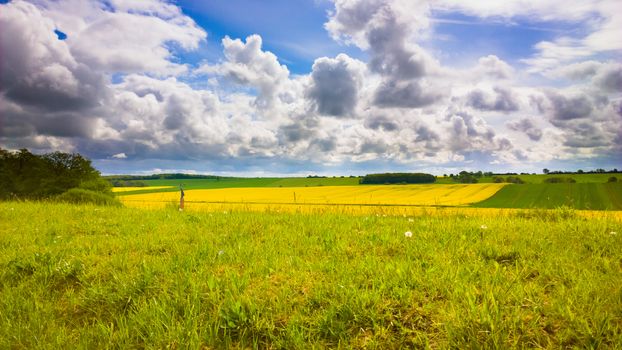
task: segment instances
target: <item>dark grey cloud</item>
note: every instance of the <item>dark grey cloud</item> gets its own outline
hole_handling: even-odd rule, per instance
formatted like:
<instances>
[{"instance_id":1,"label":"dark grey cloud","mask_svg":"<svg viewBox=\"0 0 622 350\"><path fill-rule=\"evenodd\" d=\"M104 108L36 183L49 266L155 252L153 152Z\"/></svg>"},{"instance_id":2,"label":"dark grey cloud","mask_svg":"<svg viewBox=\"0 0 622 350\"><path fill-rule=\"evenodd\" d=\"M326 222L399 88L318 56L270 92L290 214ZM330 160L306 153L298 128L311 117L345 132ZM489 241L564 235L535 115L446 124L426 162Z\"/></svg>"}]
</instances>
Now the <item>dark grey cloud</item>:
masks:
<instances>
[{"instance_id":1,"label":"dark grey cloud","mask_svg":"<svg viewBox=\"0 0 622 350\"><path fill-rule=\"evenodd\" d=\"M367 40L370 46L372 56L369 62L370 70L385 76L400 80L409 80L423 77L426 73L426 62L427 56L422 49L414 45L408 45L408 35L409 31L406 24L397 22L394 13L385 7L382 11L384 21L379 25L371 29L367 35Z\"/></svg>"},{"instance_id":2,"label":"dark grey cloud","mask_svg":"<svg viewBox=\"0 0 622 350\"><path fill-rule=\"evenodd\" d=\"M302 122L297 121L291 124L284 125L280 127L278 133L283 141L287 144L292 143L296 143L302 141L307 140L313 137L315 133L314 129Z\"/></svg>"},{"instance_id":3,"label":"dark grey cloud","mask_svg":"<svg viewBox=\"0 0 622 350\"><path fill-rule=\"evenodd\" d=\"M438 133L437 133L427 126L425 125L418 125L415 130L417 135L416 139L415 137L415 142L436 142L440 141L440 137Z\"/></svg>"},{"instance_id":4,"label":"dark grey cloud","mask_svg":"<svg viewBox=\"0 0 622 350\"><path fill-rule=\"evenodd\" d=\"M365 126L370 129L377 130L382 130L390 132L398 130L398 124L394 121L384 116L373 116L375 117L370 117L365 120Z\"/></svg>"},{"instance_id":5,"label":"dark grey cloud","mask_svg":"<svg viewBox=\"0 0 622 350\"><path fill-rule=\"evenodd\" d=\"M328 138L316 139L310 142L309 146L310 150L316 148L318 151L323 152L330 152L335 150L337 145L337 143L336 138L332 137L326 137Z\"/></svg>"},{"instance_id":6,"label":"dark grey cloud","mask_svg":"<svg viewBox=\"0 0 622 350\"><path fill-rule=\"evenodd\" d=\"M546 95L550 104L551 110L551 120L554 125L559 121L563 121L582 118L589 118L594 109L593 103L590 98L584 95L577 95L568 97L555 92L549 91Z\"/></svg>"},{"instance_id":7,"label":"dark grey cloud","mask_svg":"<svg viewBox=\"0 0 622 350\"><path fill-rule=\"evenodd\" d=\"M167 129L172 130L180 129L186 125L188 119L191 112L191 104L178 94L174 94L167 100L166 117L164 120L164 125Z\"/></svg>"},{"instance_id":8,"label":"dark grey cloud","mask_svg":"<svg viewBox=\"0 0 622 350\"><path fill-rule=\"evenodd\" d=\"M66 43L58 39L54 33L54 25L50 20L44 17L34 5L24 2L12 2L3 6L0 16L0 27L2 31L0 38L0 51L2 55L0 62L0 92L8 99L23 106L39 108L43 112L72 111L83 110L100 105L106 96L106 81L103 75L93 71L88 67L75 61Z\"/></svg>"},{"instance_id":9,"label":"dark grey cloud","mask_svg":"<svg viewBox=\"0 0 622 350\"><path fill-rule=\"evenodd\" d=\"M602 89L607 92L616 93L622 93L622 65L614 65L612 66L608 66L601 71L595 78L595 84Z\"/></svg>"},{"instance_id":10,"label":"dark grey cloud","mask_svg":"<svg viewBox=\"0 0 622 350\"><path fill-rule=\"evenodd\" d=\"M523 118L516 121L510 122L506 124L509 129L522 132L526 134L531 140L535 141L539 141L542 137L542 130L536 126L532 119L527 118Z\"/></svg>"},{"instance_id":11,"label":"dark grey cloud","mask_svg":"<svg viewBox=\"0 0 622 350\"><path fill-rule=\"evenodd\" d=\"M604 147L610 144L610 139L601 127L589 121L574 121L565 125L564 124L565 138L564 145L573 148L585 148Z\"/></svg>"},{"instance_id":12,"label":"dark grey cloud","mask_svg":"<svg viewBox=\"0 0 622 350\"><path fill-rule=\"evenodd\" d=\"M544 92L548 103L544 109L550 122L563 132L564 145L570 148L588 148L604 150L616 148L616 132L622 128L622 119L615 108L619 108L617 102L612 102L605 96L593 89L586 89L579 93L575 92L571 94L563 91L550 89Z\"/></svg>"},{"instance_id":13,"label":"dark grey cloud","mask_svg":"<svg viewBox=\"0 0 622 350\"><path fill-rule=\"evenodd\" d=\"M488 111L511 112L519 110L519 103L512 95L511 91L499 87L495 87L493 96L491 96L487 93L479 89L474 90L467 95L467 105L479 110Z\"/></svg>"},{"instance_id":14,"label":"dark grey cloud","mask_svg":"<svg viewBox=\"0 0 622 350\"><path fill-rule=\"evenodd\" d=\"M373 101L375 105L382 107L419 108L430 105L442 98L442 93L431 90L425 90L419 81L401 81L389 80L380 85L378 89L376 90Z\"/></svg>"},{"instance_id":15,"label":"dark grey cloud","mask_svg":"<svg viewBox=\"0 0 622 350\"><path fill-rule=\"evenodd\" d=\"M365 140L361 145L358 152L360 154L365 154L369 153L380 154L386 153L388 149L388 145L383 141L379 140L378 141L370 140Z\"/></svg>"},{"instance_id":16,"label":"dark grey cloud","mask_svg":"<svg viewBox=\"0 0 622 350\"><path fill-rule=\"evenodd\" d=\"M342 54L333 59L324 57L316 60L313 65L311 76L311 84L306 93L306 97L312 100L319 114L339 117L352 116L358 100L359 79L360 74L354 66L354 61L346 55Z\"/></svg>"},{"instance_id":17,"label":"dark grey cloud","mask_svg":"<svg viewBox=\"0 0 622 350\"><path fill-rule=\"evenodd\" d=\"M360 47L368 51L370 58L368 62L368 70L381 76L381 82L374 94L372 102L378 107L418 108L430 105L441 98L442 90L434 86L435 79L424 80L436 72L438 65L426 51L415 43L416 27L426 25L418 22L426 17L419 17L410 13L405 13L401 3L379 0L369 0L367 1L339 1L335 3L336 9L326 26L333 36L355 42ZM425 12L426 4L412 4L409 9L421 15Z\"/></svg>"}]
</instances>

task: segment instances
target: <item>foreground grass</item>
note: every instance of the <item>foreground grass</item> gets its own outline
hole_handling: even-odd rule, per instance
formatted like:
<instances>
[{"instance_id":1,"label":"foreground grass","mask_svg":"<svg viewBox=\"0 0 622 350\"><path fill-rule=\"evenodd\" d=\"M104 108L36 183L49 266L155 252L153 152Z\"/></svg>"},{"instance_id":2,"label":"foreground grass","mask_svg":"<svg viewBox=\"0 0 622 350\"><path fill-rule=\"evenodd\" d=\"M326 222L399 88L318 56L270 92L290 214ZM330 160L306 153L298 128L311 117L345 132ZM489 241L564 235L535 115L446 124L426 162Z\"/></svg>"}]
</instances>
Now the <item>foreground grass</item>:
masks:
<instances>
[{"instance_id":1,"label":"foreground grass","mask_svg":"<svg viewBox=\"0 0 622 350\"><path fill-rule=\"evenodd\" d=\"M170 210L145 211L136 209L4 202L0 208L0 348L184 348L263 347L282 348L364 347L381 349L405 347L460 348L565 347L622 348L622 224L615 219L581 219L570 211L492 218L459 216L435 217L390 217L228 212L208 213L182 213ZM412 231L412 238L405 237L404 231Z\"/></svg>"}]
</instances>

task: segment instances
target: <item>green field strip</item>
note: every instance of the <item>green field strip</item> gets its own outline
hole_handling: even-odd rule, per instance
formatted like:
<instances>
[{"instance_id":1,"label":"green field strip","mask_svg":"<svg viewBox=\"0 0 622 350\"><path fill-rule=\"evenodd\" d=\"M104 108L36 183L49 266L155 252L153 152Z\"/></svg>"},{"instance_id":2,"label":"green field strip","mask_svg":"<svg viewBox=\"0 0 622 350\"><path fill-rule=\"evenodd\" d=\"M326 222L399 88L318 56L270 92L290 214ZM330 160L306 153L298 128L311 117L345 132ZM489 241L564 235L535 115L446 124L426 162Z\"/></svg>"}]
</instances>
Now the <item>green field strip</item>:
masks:
<instances>
[{"instance_id":1,"label":"green field strip","mask_svg":"<svg viewBox=\"0 0 622 350\"><path fill-rule=\"evenodd\" d=\"M543 184L532 184L512 185L504 187L494 195L486 200L473 205L474 207L491 208L537 208L550 209L565 206L576 209L593 210L622 210L622 183L573 183Z\"/></svg>"}]
</instances>

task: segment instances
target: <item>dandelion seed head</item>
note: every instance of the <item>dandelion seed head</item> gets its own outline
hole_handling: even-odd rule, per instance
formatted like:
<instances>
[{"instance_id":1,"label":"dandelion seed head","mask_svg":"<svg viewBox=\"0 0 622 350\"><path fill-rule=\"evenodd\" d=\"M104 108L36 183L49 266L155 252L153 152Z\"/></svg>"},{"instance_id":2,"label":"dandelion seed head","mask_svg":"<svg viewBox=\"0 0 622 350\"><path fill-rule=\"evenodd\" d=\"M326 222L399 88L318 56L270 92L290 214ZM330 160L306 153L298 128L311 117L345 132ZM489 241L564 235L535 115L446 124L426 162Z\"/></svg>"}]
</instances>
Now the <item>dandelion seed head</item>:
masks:
<instances>
[{"instance_id":1,"label":"dandelion seed head","mask_svg":"<svg viewBox=\"0 0 622 350\"><path fill-rule=\"evenodd\" d=\"M407 231L404 233L405 237L409 238L412 237L412 233L411 231Z\"/></svg>"}]
</instances>

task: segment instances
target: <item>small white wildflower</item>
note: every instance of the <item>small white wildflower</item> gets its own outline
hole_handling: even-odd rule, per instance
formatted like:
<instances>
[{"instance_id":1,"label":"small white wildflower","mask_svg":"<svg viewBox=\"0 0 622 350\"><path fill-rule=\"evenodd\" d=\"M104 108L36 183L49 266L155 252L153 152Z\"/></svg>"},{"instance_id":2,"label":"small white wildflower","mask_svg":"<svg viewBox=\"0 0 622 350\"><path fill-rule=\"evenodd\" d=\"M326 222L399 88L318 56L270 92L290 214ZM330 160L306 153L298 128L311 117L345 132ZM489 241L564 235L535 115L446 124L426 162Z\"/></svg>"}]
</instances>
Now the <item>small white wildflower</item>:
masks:
<instances>
[{"instance_id":1,"label":"small white wildflower","mask_svg":"<svg viewBox=\"0 0 622 350\"><path fill-rule=\"evenodd\" d=\"M228 212L227 211L223 211L223 214L228 214Z\"/></svg>"},{"instance_id":2,"label":"small white wildflower","mask_svg":"<svg viewBox=\"0 0 622 350\"><path fill-rule=\"evenodd\" d=\"M219 250L218 253L219 256L224 254L224 250Z\"/></svg>"},{"instance_id":3,"label":"small white wildflower","mask_svg":"<svg viewBox=\"0 0 622 350\"><path fill-rule=\"evenodd\" d=\"M179 208L180 213L182 210L183 212L183 208Z\"/></svg>"},{"instance_id":4,"label":"small white wildflower","mask_svg":"<svg viewBox=\"0 0 622 350\"><path fill-rule=\"evenodd\" d=\"M408 222L414 222L414 219L412 218L408 218Z\"/></svg>"},{"instance_id":5,"label":"small white wildflower","mask_svg":"<svg viewBox=\"0 0 622 350\"><path fill-rule=\"evenodd\" d=\"M486 225L482 225L481 224L480 229L485 230L488 228Z\"/></svg>"},{"instance_id":6,"label":"small white wildflower","mask_svg":"<svg viewBox=\"0 0 622 350\"><path fill-rule=\"evenodd\" d=\"M612 231L611 230L610 235L615 235L618 233L614 231Z\"/></svg>"},{"instance_id":7,"label":"small white wildflower","mask_svg":"<svg viewBox=\"0 0 622 350\"><path fill-rule=\"evenodd\" d=\"M405 237L409 237L408 238L412 237L412 233L411 231L407 231L404 233Z\"/></svg>"}]
</instances>

